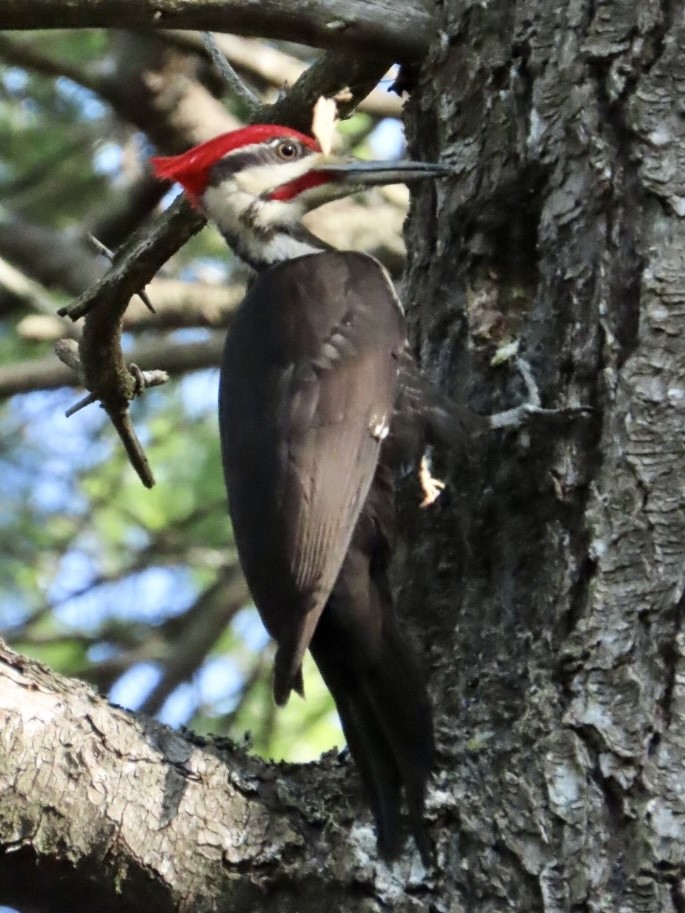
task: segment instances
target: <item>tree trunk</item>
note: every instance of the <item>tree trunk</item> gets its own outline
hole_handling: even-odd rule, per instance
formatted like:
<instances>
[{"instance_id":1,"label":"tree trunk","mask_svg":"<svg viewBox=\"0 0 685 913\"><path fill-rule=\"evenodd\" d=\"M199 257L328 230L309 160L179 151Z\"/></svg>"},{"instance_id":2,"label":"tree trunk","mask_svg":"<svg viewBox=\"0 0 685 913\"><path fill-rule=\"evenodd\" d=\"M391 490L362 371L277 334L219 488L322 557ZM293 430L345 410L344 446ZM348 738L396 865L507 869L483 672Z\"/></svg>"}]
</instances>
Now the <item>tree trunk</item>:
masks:
<instances>
[{"instance_id":1,"label":"tree trunk","mask_svg":"<svg viewBox=\"0 0 685 913\"><path fill-rule=\"evenodd\" d=\"M100 882L98 909L335 911L424 910L476 913L590 911L685 911L683 768L685 762L683 600L683 454L685 267L685 122L683 111L685 20L678 4L589 0L450 1L407 110L412 155L453 164L456 176L416 196L408 228L409 259L405 297L417 353L430 377L481 413L511 407L526 397L519 366L502 356L512 342L534 371L544 406L591 405L591 417L533 422L525 431L494 434L447 460L449 487L435 507L419 511L413 491L404 496L400 520L407 545L398 564L401 615L425 650L436 708L440 765L428 804L437 868L428 874L410 853L390 869L377 860L356 777L332 757L315 767L264 766L218 747L198 745L145 722L134 725L82 693L64 692L41 671L5 663L0 719L0 846L17 850L15 869L6 851L0 869L0 902L39 897L45 909L69 909L69 886ZM69 797L80 806L91 810L89 827L75 825ZM39 895L26 886L32 870L53 887Z\"/></svg>"},{"instance_id":2,"label":"tree trunk","mask_svg":"<svg viewBox=\"0 0 685 913\"><path fill-rule=\"evenodd\" d=\"M481 443L451 473L450 494L430 517L422 518L419 548L412 549L405 606L418 614L433 668L432 684L441 713L442 773L438 815L445 894L456 911L683 910L685 728L679 709L683 695L683 599L685 354L682 335L685 291L685 123L682 112L684 22L681 7L653 3L571 2L452 3L441 40L435 44L409 115L413 152L455 163L459 178L419 198L409 233L408 301L418 350L428 370L483 412L511 405L523 393L515 365L491 366L496 349L516 339L539 384L544 406L591 403L595 415L562 428L539 426Z\"/></svg>"}]
</instances>

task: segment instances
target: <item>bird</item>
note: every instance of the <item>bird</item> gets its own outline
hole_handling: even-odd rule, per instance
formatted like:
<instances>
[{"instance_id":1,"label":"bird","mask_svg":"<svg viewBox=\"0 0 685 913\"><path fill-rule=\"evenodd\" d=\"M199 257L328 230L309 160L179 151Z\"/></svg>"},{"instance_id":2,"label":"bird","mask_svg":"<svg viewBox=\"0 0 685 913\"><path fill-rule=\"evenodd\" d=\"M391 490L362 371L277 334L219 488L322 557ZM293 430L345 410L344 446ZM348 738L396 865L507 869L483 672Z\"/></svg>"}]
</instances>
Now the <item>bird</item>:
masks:
<instances>
[{"instance_id":1,"label":"bird","mask_svg":"<svg viewBox=\"0 0 685 913\"><path fill-rule=\"evenodd\" d=\"M394 541L394 472L425 441L457 446L468 425L467 413L433 394L410 354L404 313L386 269L370 254L333 248L308 230L301 222L308 210L374 185L435 179L450 173L441 163L365 161L323 150L317 138L282 125L256 124L218 136L179 155L150 159L157 178L179 182L190 200L215 224L231 249L257 273L228 331L219 382L219 423L223 468L235 541L245 577L264 626L277 645L272 679L275 704L284 706L293 690L303 696L302 661L308 648L334 700L351 755L355 761L375 820L378 850L385 859L397 858L405 844L407 824L425 864L430 862L431 846L425 822L425 796L435 762L433 714L425 677L396 616L389 571Z\"/></svg>"}]
</instances>

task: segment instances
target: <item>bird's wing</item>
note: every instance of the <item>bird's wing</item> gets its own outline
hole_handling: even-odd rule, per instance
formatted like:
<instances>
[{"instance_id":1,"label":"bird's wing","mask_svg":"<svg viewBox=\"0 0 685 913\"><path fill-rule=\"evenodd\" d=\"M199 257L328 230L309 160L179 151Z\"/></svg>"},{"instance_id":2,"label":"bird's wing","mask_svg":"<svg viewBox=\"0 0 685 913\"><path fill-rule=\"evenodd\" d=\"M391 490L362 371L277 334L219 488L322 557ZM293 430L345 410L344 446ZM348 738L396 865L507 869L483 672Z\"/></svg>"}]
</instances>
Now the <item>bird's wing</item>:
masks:
<instances>
[{"instance_id":1,"label":"bird's wing","mask_svg":"<svg viewBox=\"0 0 685 913\"><path fill-rule=\"evenodd\" d=\"M287 520L289 535L288 548L294 578L299 591L306 592L317 586L325 600L336 577L357 517L365 500L378 458L379 447L389 428L395 382L394 365L390 351L367 347L365 351L344 356L339 347L331 360L322 359L314 370L311 362L303 364L291 382L288 414L281 428L288 442L283 466L284 482L283 498L279 506Z\"/></svg>"},{"instance_id":2,"label":"bird's wing","mask_svg":"<svg viewBox=\"0 0 685 913\"><path fill-rule=\"evenodd\" d=\"M291 260L260 276L240 310L229 338L222 375L220 406L224 463L235 536L250 588L266 625L279 644L276 676L291 684L341 566L377 464L379 448L390 424L397 387L397 358L404 340L403 318L384 272L374 259L360 254L331 252Z\"/></svg>"}]
</instances>

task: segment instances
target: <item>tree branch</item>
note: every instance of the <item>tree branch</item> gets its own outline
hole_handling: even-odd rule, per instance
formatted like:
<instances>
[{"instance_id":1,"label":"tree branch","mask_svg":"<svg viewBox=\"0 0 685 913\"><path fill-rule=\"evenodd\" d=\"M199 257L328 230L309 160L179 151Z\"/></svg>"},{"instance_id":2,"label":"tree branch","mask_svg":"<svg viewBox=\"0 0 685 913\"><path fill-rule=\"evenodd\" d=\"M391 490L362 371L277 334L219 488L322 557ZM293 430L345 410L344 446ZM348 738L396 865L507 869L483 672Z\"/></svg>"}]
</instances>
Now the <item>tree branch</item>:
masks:
<instances>
[{"instance_id":1,"label":"tree branch","mask_svg":"<svg viewBox=\"0 0 685 913\"><path fill-rule=\"evenodd\" d=\"M295 4L290 0L203 0L202 4L189 0L89 0L82 2L56 3L52 0L4 0L0 9L0 29L73 28L100 27L120 28L123 22L130 29L153 28L186 28L207 31L229 30L233 33L292 41L314 46L388 56L395 60L416 60L424 55L435 30L432 14L419 0L338 0L309 0Z\"/></svg>"},{"instance_id":2,"label":"tree branch","mask_svg":"<svg viewBox=\"0 0 685 913\"><path fill-rule=\"evenodd\" d=\"M259 100L257 96L240 78L230 63L220 50L212 33L203 31L202 35L203 45L215 69L235 97L242 102L248 112L255 110L259 104Z\"/></svg>"},{"instance_id":3,"label":"tree branch","mask_svg":"<svg viewBox=\"0 0 685 913\"><path fill-rule=\"evenodd\" d=\"M288 93L273 104L261 106L253 115L252 122L282 123L305 132L310 132L313 106L320 96L332 97L347 87L350 91L349 99L337 105L340 117L345 117L353 111L362 99L372 91L392 63L392 58L384 56L371 58L367 55L359 52L352 54L339 51L329 51L307 69Z\"/></svg>"},{"instance_id":4,"label":"tree branch","mask_svg":"<svg viewBox=\"0 0 685 913\"><path fill-rule=\"evenodd\" d=\"M219 367L225 338L225 331L216 331L205 342L183 343L157 340L153 342L138 344L130 354L131 363L165 371L174 377L196 370ZM79 386L81 382L72 370L52 356L11 363L0 367L0 398L34 391Z\"/></svg>"},{"instance_id":5,"label":"tree branch","mask_svg":"<svg viewBox=\"0 0 685 913\"><path fill-rule=\"evenodd\" d=\"M69 316L74 320L86 315L79 350L84 384L105 409L120 437L132 464L146 487L154 486L154 478L128 416L128 404L142 392L131 367L125 362L121 345L121 332L123 316L131 296L140 292L154 273L176 249L174 237L182 243L201 228L205 219L192 211L186 200L178 199L151 231L138 233L118 256L111 269L95 287L82 295L75 304L58 312L62 316Z\"/></svg>"},{"instance_id":6,"label":"tree branch","mask_svg":"<svg viewBox=\"0 0 685 913\"><path fill-rule=\"evenodd\" d=\"M307 70L309 66L297 58L259 40L228 34L217 34L213 36L219 49L235 68L250 74L261 83L265 83L277 89L282 89L294 85ZM376 86L358 105L356 110L377 117L401 117L402 101L398 95ZM202 41L196 32L176 30L163 33L170 42L197 50L203 50Z\"/></svg>"},{"instance_id":7,"label":"tree branch","mask_svg":"<svg viewBox=\"0 0 685 913\"><path fill-rule=\"evenodd\" d=\"M166 727L107 704L82 683L57 676L43 666L8 651L0 641L0 881L3 904L73 913L158 910L206 913L220 909L273 910L273 891L304 898L314 882L320 910L357 904L361 885L370 896L388 897L388 870L376 860L372 828L362 825L350 831L346 845L335 839L337 827L351 827L356 780L332 752L316 765L269 765L244 753L227 740L208 741L174 733ZM399 884L411 874L411 858L393 866L393 880Z\"/></svg>"}]
</instances>

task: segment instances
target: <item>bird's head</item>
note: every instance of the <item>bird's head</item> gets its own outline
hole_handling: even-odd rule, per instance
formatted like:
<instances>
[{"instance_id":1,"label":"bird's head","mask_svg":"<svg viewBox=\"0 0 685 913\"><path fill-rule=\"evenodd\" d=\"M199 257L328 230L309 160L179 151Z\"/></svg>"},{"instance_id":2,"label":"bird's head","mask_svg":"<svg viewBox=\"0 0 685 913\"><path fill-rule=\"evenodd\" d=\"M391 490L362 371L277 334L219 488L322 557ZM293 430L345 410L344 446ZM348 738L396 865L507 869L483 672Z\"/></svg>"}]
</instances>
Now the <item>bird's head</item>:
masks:
<instances>
[{"instance_id":1,"label":"bird's head","mask_svg":"<svg viewBox=\"0 0 685 913\"><path fill-rule=\"evenodd\" d=\"M369 161L323 153L316 139L287 127L260 124L247 127L219 136L176 156L151 158L151 164L158 178L180 182L192 202L214 221L237 253L254 266L260 267L325 247L301 227L302 216L312 209L370 186L413 181L447 174L445 166L411 161Z\"/></svg>"}]
</instances>

